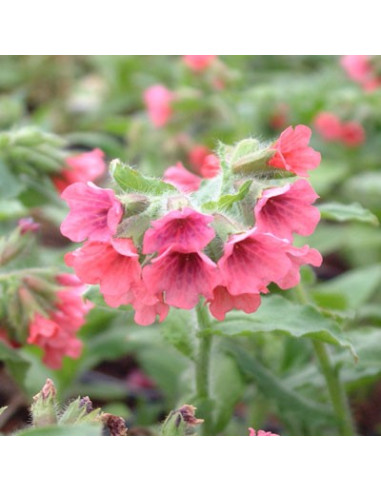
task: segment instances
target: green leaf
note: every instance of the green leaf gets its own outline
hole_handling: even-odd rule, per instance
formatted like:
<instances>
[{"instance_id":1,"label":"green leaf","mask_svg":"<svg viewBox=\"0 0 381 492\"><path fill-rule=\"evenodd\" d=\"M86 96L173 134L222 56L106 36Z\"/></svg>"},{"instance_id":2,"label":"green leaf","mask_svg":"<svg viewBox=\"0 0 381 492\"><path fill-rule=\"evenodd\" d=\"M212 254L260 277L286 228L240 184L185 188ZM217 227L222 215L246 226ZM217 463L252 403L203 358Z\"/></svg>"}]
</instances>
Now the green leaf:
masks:
<instances>
[{"instance_id":1,"label":"green leaf","mask_svg":"<svg viewBox=\"0 0 381 492\"><path fill-rule=\"evenodd\" d=\"M243 200L249 191L252 180L248 180L243 183L237 193L233 194L222 195L218 201L212 201L206 202L203 206L203 210L206 212L213 212L217 210L221 210L221 211L229 209L233 204L239 201Z\"/></svg>"},{"instance_id":2,"label":"green leaf","mask_svg":"<svg viewBox=\"0 0 381 492\"><path fill-rule=\"evenodd\" d=\"M195 359L196 344L195 335L195 326L197 322L194 311L178 310L173 309L170 312L165 321L160 325L163 336L166 341L172 345L183 354L191 359Z\"/></svg>"},{"instance_id":3,"label":"green leaf","mask_svg":"<svg viewBox=\"0 0 381 492\"><path fill-rule=\"evenodd\" d=\"M340 379L350 387L353 388L364 383L370 384L381 376L381 332L380 328L362 327L349 332L357 350L359 359L358 363L354 364L352 359L344 352L333 353L331 357L332 364L337 367L340 366ZM317 365L309 365L304 368L298 367L293 373L288 376L286 382L294 389L304 387L308 385L317 388L324 388L326 383Z\"/></svg>"},{"instance_id":4,"label":"green leaf","mask_svg":"<svg viewBox=\"0 0 381 492\"><path fill-rule=\"evenodd\" d=\"M22 217L28 213L28 211L19 201L15 200L0 200L0 220L8 220Z\"/></svg>"},{"instance_id":5,"label":"green leaf","mask_svg":"<svg viewBox=\"0 0 381 492\"><path fill-rule=\"evenodd\" d=\"M266 297L262 297L262 304L258 311L252 314L241 315L234 312L229 313L224 321L213 323L211 330L213 333L224 336L248 336L258 333L263 333L276 332L297 338L306 337L347 348L356 356L354 349L351 344L344 336L341 332L339 326L331 319L324 317L317 308L310 305L304 305L294 304L280 296L275 295L271 295Z\"/></svg>"},{"instance_id":6,"label":"green leaf","mask_svg":"<svg viewBox=\"0 0 381 492\"><path fill-rule=\"evenodd\" d=\"M48 426L40 428L29 428L18 433L17 436L101 436L103 427L102 424L93 424L85 423L76 425Z\"/></svg>"},{"instance_id":7,"label":"green leaf","mask_svg":"<svg viewBox=\"0 0 381 492\"><path fill-rule=\"evenodd\" d=\"M234 358L222 352L217 352L212 359L212 363L211 372L214 376L211 382L211 396L214 401L214 433L218 433L222 432L229 422L232 416L235 406L242 396L245 386L240 371Z\"/></svg>"},{"instance_id":8,"label":"green leaf","mask_svg":"<svg viewBox=\"0 0 381 492\"><path fill-rule=\"evenodd\" d=\"M368 223L374 225L378 225L378 220L376 216L371 212L363 207L358 203L353 203L348 205L334 202L330 202L319 205L319 209L321 213L321 218L341 222L352 221L363 222Z\"/></svg>"},{"instance_id":9,"label":"green leaf","mask_svg":"<svg viewBox=\"0 0 381 492\"><path fill-rule=\"evenodd\" d=\"M245 376L255 381L260 390L269 398L274 399L285 412L297 413L300 419L322 419L333 418L329 409L314 401L312 401L295 392L283 381L271 372L242 348L229 344L228 351L235 359L239 367Z\"/></svg>"},{"instance_id":10,"label":"green leaf","mask_svg":"<svg viewBox=\"0 0 381 492\"><path fill-rule=\"evenodd\" d=\"M173 186L157 178L144 176L138 171L116 159L110 163L110 172L113 178L123 191L130 192L140 192L155 196L159 196L168 193L178 193L178 190Z\"/></svg>"},{"instance_id":11,"label":"green leaf","mask_svg":"<svg viewBox=\"0 0 381 492\"><path fill-rule=\"evenodd\" d=\"M364 268L350 271L320 285L312 291L314 298L318 301L325 300L329 302L330 296L340 298L344 300L344 305L336 307L340 309L357 309L363 305L372 295L381 284L381 266L380 264Z\"/></svg>"},{"instance_id":12,"label":"green leaf","mask_svg":"<svg viewBox=\"0 0 381 492\"><path fill-rule=\"evenodd\" d=\"M16 197L24 187L24 185L19 178L12 174L9 169L1 159L0 162L0 196L4 201L4 199Z\"/></svg>"},{"instance_id":13,"label":"green leaf","mask_svg":"<svg viewBox=\"0 0 381 492\"><path fill-rule=\"evenodd\" d=\"M4 362L12 377L22 386L24 382L27 371L30 365L28 361L20 354L18 350L12 348L0 341L0 361Z\"/></svg>"}]
</instances>

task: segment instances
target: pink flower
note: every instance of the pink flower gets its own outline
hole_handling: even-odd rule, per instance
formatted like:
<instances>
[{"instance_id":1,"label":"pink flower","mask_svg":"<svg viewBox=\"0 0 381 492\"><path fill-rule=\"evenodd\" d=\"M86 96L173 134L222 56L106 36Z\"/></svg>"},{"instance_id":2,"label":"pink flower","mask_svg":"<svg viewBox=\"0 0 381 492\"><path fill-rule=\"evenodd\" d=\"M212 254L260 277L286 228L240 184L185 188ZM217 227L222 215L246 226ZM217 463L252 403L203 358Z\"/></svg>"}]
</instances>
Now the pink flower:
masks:
<instances>
[{"instance_id":1,"label":"pink flower","mask_svg":"<svg viewBox=\"0 0 381 492\"><path fill-rule=\"evenodd\" d=\"M181 192L188 193L198 190L202 181L200 177L190 172L185 168L181 162L179 162L174 166L167 168L163 176L163 181L171 184L178 188Z\"/></svg>"},{"instance_id":2,"label":"pink flower","mask_svg":"<svg viewBox=\"0 0 381 492\"><path fill-rule=\"evenodd\" d=\"M57 279L64 288L58 291L56 302L52 310L48 313L48 317L43 316L39 313L36 313L29 327L29 336L27 340L28 343L40 346L44 351L43 362L49 367L56 369L61 368L63 356L67 356L75 359L80 356L82 348L82 342L76 338L76 333L85 322L85 316L93 306L91 302L82 300L81 295L84 286L73 276L67 275L57 276Z\"/></svg>"},{"instance_id":3,"label":"pink flower","mask_svg":"<svg viewBox=\"0 0 381 492\"><path fill-rule=\"evenodd\" d=\"M220 169L220 163L218 157L212 153L207 147L203 146L195 146L189 153L189 161L190 163L198 174L205 178L213 178L219 173Z\"/></svg>"},{"instance_id":4,"label":"pink flower","mask_svg":"<svg viewBox=\"0 0 381 492\"><path fill-rule=\"evenodd\" d=\"M25 234L29 232L35 232L39 230L40 226L40 224L35 222L33 218L22 218L18 221L18 225L20 229L20 234Z\"/></svg>"},{"instance_id":5,"label":"pink flower","mask_svg":"<svg viewBox=\"0 0 381 492\"><path fill-rule=\"evenodd\" d=\"M169 248L147 266L143 270L143 279L149 291L156 295L160 295L164 294L164 300L166 304L176 307L186 309L191 309L198 303L200 294L207 298L211 298L214 287L218 284L219 278L217 268L214 262L201 252L184 253Z\"/></svg>"},{"instance_id":6,"label":"pink flower","mask_svg":"<svg viewBox=\"0 0 381 492\"><path fill-rule=\"evenodd\" d=\"M215 236L215 232L209 225L213 220L213 216L200 213L190 208L185 208L182 210L175 210L171 211L161 218L151 223L151 228L146 231L143 242L143 253L146 254L157 252L161 253L172 245L172 250L178 250L185 253L202 250Z\"/></svg>"},{"instance_id":7,"label":"pink flower","mask_svg":"<svg viewBox=\"0 0 381 492\"><path fill-rule=\"evenodd\" d=\"M337 116L332 113L326 112L321 112L316 116L314 121L314 125L317 131L324 139L328 141L332 141L337 140L341 138L342 130L342 125L340 120Z\"/></svg>"},{"instance_id":8,"label":"pink flower","mask_svg":"<svg viewBox=\"0 0 381 492\"><path fill-rule=\"evenodd\" d=\"M270 233L278 237L292 240L292 233L296 233L305 236L312 234L316 226L320 219L320 214L319 210L311 205L318 197L310 184L305 180L298 180L293 183L279 188L272 188L264 190L260 199L258 200L254 210L256 221L256 225L259 231Z\"/></svg>"},{"instance_id":9,"label":"pink flower","mask_svg":"<svg viewBox=\"0 0 381 492\"><path fill-rule=\"evenodd\" d=\"M105 300L110 306L114 307L131 302L134 298L134 294L133 289L140 284L141 280L140 274L141 270L139 262L139 257L131 239L125 238L114 239L109 243L91 241L87 242L80 248L65 255L65 261L67 265L73 267L76 274L82 282L89 284L100 284L100 291L104 294Z\"/></svg>"},{"instance_id":10,"label":"pink flower","mask_svg":"<svg viewBox=\"0 0 381 492\"><path fill-rule=\"evenodd\" d=\"M106 164L104 160L104 153L99 149L97 148L92 151L69 157L66 160L67 168L62 171L61 175L53 177L52 180L56 188L60 193L68 186L76 182L85 182L92 181L104 174L106 169Z\"/></svg>"},{"instance_id":11,"label":"pink flower","mask_svg":"<svg viewBox=\"0 0 381 492\"><path fill-rule=\"evenodd\" d=\"M155 127L161 127L166 125L172 114L172 109L171 104L174 96L172 92L168 90L165 86L161 85L154 85L145 90L143 98L151 121Z\"/></svg>"},{"instance_id":12,"label":"pink flower","mask_svg":"<svg viewBox=\"0 0 381 492\"><path fill-rule=\"evenodd\" d=\"M254 313L259 307L261 302L261 298L259 294L249 294L231 295L226 288L220 285L215 288L213 292L213 298L208 300L209 304L209 309L211 313L216 319L220 321L224 320L227 312L236 309L244 311L246 313Z\"/></svg>"},{"instance_id":13,"label":"pink flower","mask_svg":"<svg viewBox=\"0 0 381 492\"><path fill-rule=\"evenodd\" d=\"M343 124L342 126L341 139L343 143L350 147L360 146L365 140L365 132L363 127L357 122L352 121Z\"/></svg>"},{"instance_id":14,"label":"pink flower","mask_svg":"<svg viewBox=\"0 0 381 492\"><path fill-rule=\"evenodd\" d=\"M216 55L184 55L183 58L184 62L188 67L197 72L201 72L209 67L216 57Z\"/></svg>"},{"instance_id":15,"label":"pink flower","mask_svg":"<svg viewBox=\"0 0 381 492\"><path fill-rule=\"evenodd\" d=\"M87 184L83 183L76 183L67 187L64 191L61 196L68 204L71 210L66 218L61 225L61 233L74 242L80 242L86 239L98 241L107 241L116 231L117 226L121 219L123 214L123 209L121 204L116 198L113 190L100 188L91 183Z\"/></svg>"},{"instance_id":16,"label":"pink flower","mask_svg":"<svg viewBox=\"0 0 381 492\"><path fill-rule=\"evenodd\" d=\"M280 280L275 280L281 289L288 289L294 287L300 283L300 274L299 270L301 265L309 264L318 267L322 264L322 255L315 249L309 248L309 246L305 245L301 248L296 248L290 244L286 249L287 255L290 260L290 268Z\"/></svg>"},{"instance_id":17,"label":"pink flower","mask_svg":"<svg viewBox=\"0 0 381 492\"><path fill-rule=\"evenodd\" d=\"M134 294L135 296L132 304L135 310L135 314L134 319L137 324L144 326L150 325L156 321L158 315L160 323L164 320L168 314L169 310L169 306L164 303L162 295L157 296L150 293L142 281L138 288L136 288Z\"/></svg>"},{"instance_id":18,"label":"pink flower","mask_svg":"<svg viewBox=\"0 0 381 492\"><path fill-rule=\"evenodd\" d=\"M300 176L308 176L308 170L316 168L319 164L321 159L320 153L308 146L312 132L307 126L301 125L297 125L294 130L291 126L282 132L279 138L273 147L276 149L276 154L268 161L268 165L289 171Z\"/></svg>"},{"instance_id":19,"label":"pink flower","mask_svg":"<svg viewBox=\"0 0 381 492\"><path fill-rule=\"evenodd\" d=\"M224 253L218 264L222 278L221 284L227 287L229 293L235 296L243 294L257 294L264 291L267 285L271 282L276 282L281 280L290 269L291 263L286 253L286 248L289 243L270 234L261 233L255 228L241 234L232 235L225 245Z\"/></svg>"},{"instance_id":20,"label":"pink flower","mask_svg":"<svg viewBox=\"0 0 381 492\"><path fill-rule=\"evenodd\" d=\"M249 436L278 436L280 435L276 434L266 431L260 430L259 429L256 433L255 429L251 428L249 428Z\"/></svg>"},{"instance_id":21,"label":"pink flower","mask_svg":"<svg viewBox=\"0 0 381 492\"><path fill-rule=\"evenodd\" d=\"M360 84L365 90L370 91L374 90L381 85L381 78L375 73L371 64L371 57L367 55L347 55L341 57L341 64L347 73L349 77Z\"/></svg>"}]
</instances>

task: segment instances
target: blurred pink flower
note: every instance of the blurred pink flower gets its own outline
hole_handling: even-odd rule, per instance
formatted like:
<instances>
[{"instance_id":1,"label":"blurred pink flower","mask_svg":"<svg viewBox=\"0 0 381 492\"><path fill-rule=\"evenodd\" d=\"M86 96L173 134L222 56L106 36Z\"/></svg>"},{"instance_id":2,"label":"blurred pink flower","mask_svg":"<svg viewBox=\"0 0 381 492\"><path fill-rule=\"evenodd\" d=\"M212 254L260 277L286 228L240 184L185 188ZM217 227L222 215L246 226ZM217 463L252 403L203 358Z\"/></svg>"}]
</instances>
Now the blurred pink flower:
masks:
<instances>
[{"instance_id":1,"label":"blurred pink flower","mask_svg":"<svg viewBox=\"0 0 381 492\"><path fill-rule=\"evenodd\" d=\"M271 432L261 430L255 431L255 429L251 428L249 428L249 436L280 436L277 434L275 434Z\"/></svg>"},{"instance_id":2,"label":"blurred pink flower","mask_svg":"<svg viewBox=\"0 0 381 492\"><path fill-rule=\"evenodd\" d=\"M371 91L376 89L381 86L381 77L375 73L371 63L371 57L368 55L346 55L341 57L341 64L351 79L357 82L362 86L364 90Z\"/></svg>"},{"instance_id":3,"label":"blurred pink flower","mask_svg":"<svg viewBox=\"0 0 381 492\"><path fill-rule=\"evenodd\" d=\"M315 117L314 121L314 125L317 131L325 140L330 141L336 140L340 139L342 132L342 125L340 120L335 114L328 112L321 112Z\"/></svg>"},{"instance_id":4,"label":"blurred pink flower","mask_svg":"<svg viewBox=\"0 0 381 492\"><path fill-rule=\"evenodd\" d=\"M343 123L342 128L341 139L343 143L349 147L355 147L360 145L364 143L365 139L365 133L364 129L361 124L354 121Z\"/></svg>"},{"instance_id":5,"label":"blurred pink flower","mask_svg":"<svg viewBox=\"0 0 381 492\"><path fill-rule=\"evenodd\" d=\"M209 67L216 57L216 55L184 55L183 58L184 62L188 67L197 72L201 72Z\"/></svg>"},{"instance_id":6,"label":"blurred pink flower","mask_svg":"<svg viewBox=\"0 0 381 492\"><path fill-rule=\"evenodd\" d=\"M46 317L37 312L29 325L29 335L27 341L28 343L40 346L44 351L43 362L49 367L53 369L60 369L63 357L67 356L74 359L80 356L82 348L82 342L76 338L76 333L85 322L85 317L88 312L94 305L88 300L82 300L81 295L77 290L85 287L73 276L68 275L56 277L63 288L57 292L57 300L53 310L47 313Z\"/></svg>"},{"instance_id":7,"label":"blurred pink flower","mask_svg":"<svg viewBox=\"0 0 381 492\"><path fill-rule=\"evenodd\" d=\"M172 92L168 90L165 86L161 85L154 85L145 90L143 97L150 119L154 126L159 128L166 125L170 118L172 114L172 110L171 103L174 97Z\"/></svg>"},{"instance_id":8,"label":"blurred pink flower","mask_svg":"<svg viewBox=\"0 0 381 492\"><path fill-rule=\"evenodd\" d=\"M40 226L40 224L35 222L33 218L27 217L29 218L22 218L18 221L18 225L20 229L20 234L25 234L29 232L34 232L39 230Z\"/></svg>"},{"instance_id":9,"label":"blurred pink flower","mask_svg":"<svg viewBox=\"0 0 381 492\"><path fill-rule=\"evenodd\" d=\"M188 157L190 163L196 172L200 175L205 178L213 178L219 173L220 169L220 163L218 157L212 153L207 147L201 145L193 147L191 150Z\"/></svg>"},{"instance_id":10,"label":"blurred pink flower","mask_svg":"<svg viewBox=\"0 0 381 492\"><path fill-rule=\"evenodd\" d=\"M294 130L291 126L282 132L279 138L272 147L276 150L276 154L268 161L268 165L278 168L283 169L303 177L308 176L308 170L316 168L320 163L321 158L320 153L308 146L311 136L311 129L304 125L297 125Z\"/></svg>"},{"instance_id":11,"label":"blurred pink flower","mask_svg":"<svg viewBox=\"0 0 381 492\"><path fill-rule=\"evenodd\" d=\"M66 158L66 162L67 168L64 169L61 174L52 178L52 180L57 190L61 193L68 186L76 182L85 182L92 181L104 174L106 170L106 164L104 158L104 153L99 148L93 149L95 150Z\"/></svg>"},{"instance_id":12,"label":"blurred pink flower","mask_svg":"<svg viewBox=\"0 0 381 492\"><path fill-rule=\"evenodd\" d=\"M181 192L188 193L198 190L200 186L202 179L198 176L192 173L185 168L181 162L177 162L175 166L172 166L166 169L163 176L163 181L173 185L181 191Z\"/></svg>"},{"instance_id":13,"label":"blurred pink flower","mask_svg":"<svg viewBox=\"0 0 381 492\"><path fill-rule=\"evenodd\" d=\"M113 190L100 188L92 183L87 184L83 183L74 183L66 188L61 196L68 204L70 208L70 212L61 225L60 229L62 234L75 242L80 242L87 239L99 241L107 241L116 231L117 226L123 214L123 209L121 204L116 198Z\"/></svg>"}]
</instances>

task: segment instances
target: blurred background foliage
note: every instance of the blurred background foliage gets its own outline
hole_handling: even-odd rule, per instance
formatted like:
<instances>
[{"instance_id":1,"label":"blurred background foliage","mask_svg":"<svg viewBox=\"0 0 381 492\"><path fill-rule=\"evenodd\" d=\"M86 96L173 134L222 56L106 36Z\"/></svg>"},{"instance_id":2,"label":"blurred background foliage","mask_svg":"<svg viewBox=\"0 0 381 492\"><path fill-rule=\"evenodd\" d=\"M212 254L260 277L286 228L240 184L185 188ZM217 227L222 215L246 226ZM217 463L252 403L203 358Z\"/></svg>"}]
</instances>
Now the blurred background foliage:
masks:
<instances>
[{"instance_id":1,"label":"blurred background foliage","mask_svg":"<svg viewBox=\"0 0 381 492\"><path fill-rule=\"evenodd\" d=\"M311 181L321 198L319 203L356 204L348 220L329 205L316 231L308 240L309 245L320 250L324 257L323 266L315 272L305 269L303 281L310 300L342 325L358 354L360 360L354 364L351 354L342 348L332 348L332 358L346 385L359 432L363 434L379 434L381 430L381 232L376 220L381 218L381 90L366 92L349 78L341 66L339 56L220 56L209 70L197 73L189 69L180 56L1 56L0 64L0 232L6 236L15 227L17 218L31 216L42 225L40 232L24 253L17 267L39 265L64 267L63 254L73 247L59 234L59 225L67 211L50 179L61 170L66 156L100 147L108 162L117 157L151 175L161 176L166 168L181 160L188 167L188 151L200 144L214 150L220 141L229 144L250 136L273 140L289 125L304 124L314 129L315 118L321 112L332 112L342 119L359 122L365 130L365 141L356 147L325 140L313 130L312 146L323 154L321 166L311 173ZM106 411L122 416L136 434L155 432L169 410L186 401L190 393L189 374L193 369L189 349L192 345L192 313L178 313L163 326L142 327L135 325L129 308L114 310L105 305L96 288L90 288L87 295L96 305L79 335L84 342L83 355L77 360L65 359L62 370L51 371L42 364L39 348L30 346L14 351L0 343L0 359L4 362L0 377L0 406L9 405L12 410L2 422L2 432L12 432L28 419L26 407L48 377L52 378L64 399L86 394ZM333 434L336 428L326 407L325 385L308 340L274 333L254 333L232 348L226 338L217 336L213 391L216 401L225 402L217 411L217 434L246 435L248 426L253 425L290 435ZM162 84L175 94L172 117L166 126L155 128L147 116L142 93L153 84ZM292 301L296 294L292 291L282 294ZM256 364L251 363L247 354L255 355Z\"/></svg>"}]
</instances>

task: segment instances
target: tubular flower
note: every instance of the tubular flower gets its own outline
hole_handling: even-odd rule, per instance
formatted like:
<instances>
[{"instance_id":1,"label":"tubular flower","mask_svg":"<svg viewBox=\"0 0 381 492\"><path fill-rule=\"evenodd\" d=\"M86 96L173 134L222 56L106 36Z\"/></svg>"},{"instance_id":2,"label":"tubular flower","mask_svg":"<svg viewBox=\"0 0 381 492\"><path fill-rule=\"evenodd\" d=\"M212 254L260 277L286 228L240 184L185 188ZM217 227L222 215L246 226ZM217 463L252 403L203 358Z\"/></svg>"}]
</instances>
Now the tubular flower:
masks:
<instances>
[{"instance_id":1,"label":"tubular flower","mask_svg":"<svg viewBox=\"0 0 381 492\"><path fill-rule=\"evenodd\" d=\"M115 307L132 301L134 297L134 290L141 282L139 258L135 247L130 239L112 239L110 243L106 243L91 241L86 243L80 248L73 252L65 254L65 261L68 266L72 266L78 277L84 282L90 284L100 284L100 290L105 297L105 300L110 306Z\"/></svg>"},{"instance_id":2,"label":"tubular flower","mask_svg":"<svg viewBox=\"0 0 381 492\"><path fill-rule=\"evenodd\" d=\"M270 233L278 237L292 240L292 234L295 233L305 236L311 235L320 219L320 214L319 210L311 205L318 197L310 184L305 180L298 180L291 184L287 184L283 187L266 189L262 194L255 207L254 212L256 220L256 225L259 231Z\"/></svg>"},{"instance_id":3,"label":"tubular flower","mask_svg":"<svg viewBox=\"0 0 381 492\"><path fill-rule=\"evenodd\" d=\"M61 233L74 242L80 242L88 239L96 241L107 241L114 234L123 214L123 209L121 204L116 198L113 190L100 188L91 183L87 184L83 183L76 183L67 187L64 191L61 196L68 204L70 208L70 212L61 225Z\"/></svg>"},{"instance_id":4,"label":"tubular flower","mask_svg":"<svg viewBox=\"0 0 381 492\"><path fill-rule=\"evenodd\" d=\"M225 245L224 253L218 263L222 279L222 284L228 289L229 293L235 296L243 294L257 294L264 291L267 285L271 282L276 282L281 280L291 267L291 263L286 253L286 248L289 243L270 234L263 233L254 228L245 233L233 235Z\"/></svg>"},{"instance_id":5,"label":"tubular flower","mask_svg":"<svg viewBox=\"0 0 381 492\"><path fill-rule=\"evenodd\" d=\"M62 193L67 186L76 182L85 182L92 181L104 174L106 170L106 164L104 158L104 152L97 148L95 150L66 158L66 162L67 168L58 176L53 177L53 182L57 190Z\"/></svg>"},{"instance_id":6,"label":"tubular flower","mask_svg":"<svg viewBox=\"0 0 381 492\"><path fill-rule=\"evenodd\" d=\"M186 309L191 309L198 303L200 294L207 298L212 297L213 290L219 281L219 277L216 264L207 256L200 252L183 253L169 248L143 269L143 279L149 291L155 295L159 295L163 294L165 303L171 306Z\"/></svg>"},{"instance_id":7,"label":"tubular flower","mask_svg":"<svg viewBox=\"0 0 381 492\"><path fill-rule=\"evenodd\" d=\"M149 117L153 125L158 128L166 125L172 115L172 109L171 104L174 96L172 92L162 85L155 85L148 88L144 93L143 97Z\"/></svg>"},{"instance_id":8,"label":"tubular flower","mask_svg":"<svg viewBox=\"0 0 381 492\"><path fill-rule=\"evenodd\" d=\"M308 171L317 167L320 163L321 158L320 153L308 146L311 136L311 130L307 126L301 125L297 125L294 130L291 126L282 132L279 138L272 147L276 150L275 155L268 161L268 165L285 170L304 177L308 176Z\"/></svg>"},{"instance_id":9,"label":"tubular flower","mask_svg":"<svg viewBox=\"0 0 381 492\"><path fill-rule=\"evenodd\" d=\"M198 190L202 181L200 177L192 173L185 168L181 162L179 162L174 166L167 168L163 176L163 181L173 185L181 191L181 192L188 193Z\"/></svg>"},{"instance_id":10,"label":"tubular flower","mask_svg":"<svg viewBox=\"0 0 381 492\"><path fill-rule=\"evenodd\" d=\"M276 282L281 289L288 289L296 286L300 281L300 274L299 270L301 265L309 264L318 267L322 264L322 255L315 249L311 248L307 245L305 245L301 248L297 248L289 244L286 250L288 258L290 259L291 265L285 276L278 280Z\"/></svg>"},{"instance_id":11,"label":"tubular flower","mask_svg":"<svg viewBox=\"0 0 381 492\"><path fill-rule=\"evenodd\" d=\"M148 254L156 252L161 253L172 245L172 249L179 250L185 253L202 250L215 236L215 232L209 225L213 220L213 216L202 214L190 208L185 208L182 210L174 210L168 213L163 217L151 223L151 228L146 231L143 243L143 253Z\"/></svg>"},{"instance_id":12,"label":"tubular flower","mask_svg":"<svg viewBox=\"0 0 381 492\"><path fill-rule=\"evenodd\" d=\"M203 71L209 67L212 63L216 57L216 55L184 55L183 58L185 64L190 68L196 72L200 72Z\"/></svg>"},{"instance_id":13,"label":"tubular flower","mask_svg":"<svg viewBox=\"0 0 381 492\"><path fill-rule=\"evenodd\" d=\"M211 313L216 319L220 321L224 320L227 312L236 309L244 311L246 313L254 313L259 307L261 302L261 298L259 294L249 294L231 295L225 286L217 286L213 292L213 298L208 300L209 304L209 309Z\"/></svg>"}]
</instances>

